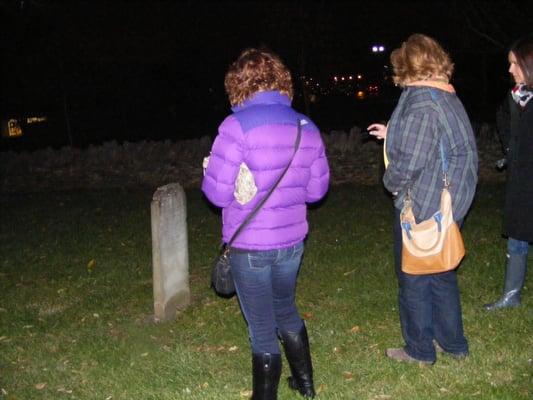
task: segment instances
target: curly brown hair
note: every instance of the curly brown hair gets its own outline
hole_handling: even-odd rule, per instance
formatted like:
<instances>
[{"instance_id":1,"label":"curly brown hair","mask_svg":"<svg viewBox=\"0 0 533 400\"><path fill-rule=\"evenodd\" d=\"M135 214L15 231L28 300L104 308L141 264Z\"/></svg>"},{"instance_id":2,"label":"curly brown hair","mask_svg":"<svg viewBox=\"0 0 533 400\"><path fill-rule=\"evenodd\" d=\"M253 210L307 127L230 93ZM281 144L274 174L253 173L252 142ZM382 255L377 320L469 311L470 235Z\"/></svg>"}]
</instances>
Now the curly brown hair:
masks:
<instances>
[{"instance_id":1,"label":"curly brown hair","mask_svg":"<svg viewBox=\"0 0 533 400\"><path fill-rule=\"evenodd\" d=\"M256 92L263 91L277 90L286 95L292 100L293 96L293 91L292 80L290 72L278 56L269 50L265 49L247 48L239 55L236 61L231 64L226 74L224 83L231 105L238 105L242 103L247 99L252 97Z\"/></svg>"},{"instance_id":2,"label":"curly brown hair","mask_svg":"<svg viewBox=\"0 0 533 400\"><path fill-rule=\"evenodd\" d=\"M408 83L420 80L437 79L444 79L449 80L453 72L454 66L449 55L436 40L428 36L416 33L412 35L398 48L392 52L390 58L393 68L394 74L393 78L395 83L402 86Z\"/></svg>"}]
</instances>

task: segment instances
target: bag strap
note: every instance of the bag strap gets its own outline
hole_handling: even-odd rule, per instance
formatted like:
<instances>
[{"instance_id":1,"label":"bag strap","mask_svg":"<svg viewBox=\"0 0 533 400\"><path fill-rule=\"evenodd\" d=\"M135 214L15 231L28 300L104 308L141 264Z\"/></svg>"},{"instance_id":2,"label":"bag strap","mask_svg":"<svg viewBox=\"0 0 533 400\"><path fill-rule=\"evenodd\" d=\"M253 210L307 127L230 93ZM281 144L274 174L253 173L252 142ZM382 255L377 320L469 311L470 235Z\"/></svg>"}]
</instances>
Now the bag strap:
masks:
<instances>
[{"instance_id":1,"label":"bag strap","mask_svg":"<svg viewBox=\"0 0 533 400\"><path fill-rule=\"evenodd\" d=\"M442 135L441 134L440 143L440 154L442 167L444 186L447 189L450 185L448 179L448 175L447 175L449 167L448 160L446 156L444 148ZM432 99L439 110L441 115L445 113L437 100L436 91L430 89Z\"/></svg>"},{"instance_id":2,"label":"bag strap","mask_svg":"<svg viewBox=\"0 0 533 400\"><path fill-rule=\"evenodd\" d=\"M275 189L279 184L287 172L292 162L299 147L300 142L301 138L301 122L298 118L297 125L297 136L295 141L293 154L289 162L274 184L260 202L256 206L247 216L232 236L226 246L228 251L234 241L244 228L258 212L263 205L264 205Z\"/></svg>"},{"instance_id":3,"label":"bag strap","mask_svg":"<svg viewBox=\"0 0 533 400\"><path fill-rule=\"evenodd\" d=\"M448 177L448 172L449 166L444 147L442 134L440 138L440 144L439 142L440 150L439 148L441 161L443 175L444 187L445 189L449 188L450 184ZM437 101L437 97L435 94L434 90L430 89L430 93L435 105L436 105L441 113L444 113L441 106ZM411 190L410 186L407 190L406 200L410 202L411 196L410 192Z\"/></svg>"},{"instance_id":4,"label":"bag strap","mask_svg":"<svg viewBox=\"0 0 533 400\"><path fill-rule=\"evenodd\" d=\"M444 187L447 188L449 187L448 174L447 175L449 166L444 149L443 140L441 136L440 145L440 152L442 167L443 175Z\"/></svg>"}]
</instances>

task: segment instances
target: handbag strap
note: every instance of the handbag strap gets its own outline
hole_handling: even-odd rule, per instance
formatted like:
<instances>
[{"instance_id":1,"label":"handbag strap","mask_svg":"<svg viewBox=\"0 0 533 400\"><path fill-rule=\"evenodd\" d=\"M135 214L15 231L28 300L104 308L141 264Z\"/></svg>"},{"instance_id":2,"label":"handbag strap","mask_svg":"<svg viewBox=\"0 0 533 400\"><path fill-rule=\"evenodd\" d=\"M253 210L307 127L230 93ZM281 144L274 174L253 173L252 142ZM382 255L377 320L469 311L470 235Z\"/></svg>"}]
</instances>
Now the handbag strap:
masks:
<instances>
[{"instance_id":1,"label":"handbag strap","mask_svg":"<svg viewBox=\"0 0 533 400\"><path fill-rule=\"evenodd\" d=\"M447 158L446 157L444 149L442 137L441 136L440 145L440 151L442 167L443 174L444 188L446 188L447 189L450 185L448 178L448 167L449 167Z\"/></svg>"},{"instance_id":2,"label":"handbag strap","mask_svg":"<svg viewBox=\"0 0 533 400\"><path fill-rule=\"evenodd\" d=\"M256 206L247 216L232 236L226 247L228 251L234 241L244 228L258 212L263 205L264 205L275 189L279 184L287 172L292 162L299 147L300 142L301 138L301 122L298 118L297 125L297 136L295 141L293 154L289 162L274 184L260 202Z\"/></svg>"},{"instance_id":3,"label":"handbag strap","mask_svg":"<svg viewBox=\"0 0 533 400\"><path fill-rule=\"evenodd\" d=\"M443 175L444 187L447 188L449 187L448 174L447 176L449 165L446 156L444 148L442 135L441 134L440 143L440 153ZM439 110L441 115L445 114L443 109L439 102L438 103L437 91L433 89L430 89L430 93L433 101L436 106Z\"/></svg>"},{"instance_id":4,"label":"handbag strap","mask_svg":"<svg viewBox=\"0 0 533 400\"><path fill-rule=\"evenodd\" d=\"M448 172L449 166L444 147L442 135L441 135L439 144L440 148L439 150L440 152L441 162L443 175L444 187L445 189L449 188L450 184L448 177ZM431 96L434 103L439 109L443 114L444 112L441 107L437 100L434 90L430 90ZM410 192L411 190L410 186L407 190L406 200L410 202L411 196Z\"/></svg>"}]
</instances>

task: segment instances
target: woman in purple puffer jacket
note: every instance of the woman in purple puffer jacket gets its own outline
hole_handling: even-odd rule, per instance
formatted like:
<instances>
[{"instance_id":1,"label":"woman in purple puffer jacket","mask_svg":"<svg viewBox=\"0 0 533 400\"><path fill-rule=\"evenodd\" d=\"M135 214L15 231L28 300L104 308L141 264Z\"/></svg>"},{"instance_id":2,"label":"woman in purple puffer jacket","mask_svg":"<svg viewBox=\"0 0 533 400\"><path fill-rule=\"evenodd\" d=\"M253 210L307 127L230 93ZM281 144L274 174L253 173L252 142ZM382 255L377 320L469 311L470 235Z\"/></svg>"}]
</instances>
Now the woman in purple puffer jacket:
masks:
<instances>
[{"instance_id":1,"label":"woman in purple puffer jacket","mask_svg":"<svg viewBox=\"0 0 533 400\"><path fill-rule=\"evenodd\" d=\"M291 108L293 92L291 74L279 58L268 50L246 49L230 67L225 78L225 87L234 112L221 123L206 168L201 190L213 204L222 208L222 239L227 243L249 213L266 194L291 160L297 135L297 123L302 125L300 144L288 171L267 201L234 242L230 254L230 262L241 309L247 323L252 352L253 386L253 399L276 399L281 370L281 357L278 337L282 342L292 375L289 379L289 385L306 397L314 397L312 366L307 331L295 305L296 282L304 247L303 242L308 231L306 203L318 201L327 193L329 180L329 168L319 130L308 118Z\"/></svg>"}]
</instances>

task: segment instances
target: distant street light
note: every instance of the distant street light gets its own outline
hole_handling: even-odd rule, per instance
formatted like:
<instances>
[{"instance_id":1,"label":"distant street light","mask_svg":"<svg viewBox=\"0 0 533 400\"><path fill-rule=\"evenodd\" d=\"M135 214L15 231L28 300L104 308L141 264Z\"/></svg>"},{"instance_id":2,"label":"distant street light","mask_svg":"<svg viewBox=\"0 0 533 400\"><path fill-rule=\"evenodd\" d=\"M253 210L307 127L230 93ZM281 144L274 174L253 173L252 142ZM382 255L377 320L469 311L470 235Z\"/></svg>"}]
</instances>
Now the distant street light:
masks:
<instances>
[{"instance_id":1,"label":"distant street light","mask_svg":"<svg viewBox=\"0 0 533 400\"><path fill-rule=\"evenodd\" d=\"M373 53L381 53L385 51L385 47L382 45L373 45L371 49Z\"/></svg>"}]
</instances>

